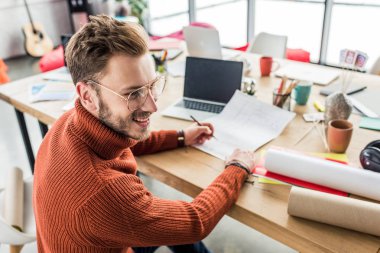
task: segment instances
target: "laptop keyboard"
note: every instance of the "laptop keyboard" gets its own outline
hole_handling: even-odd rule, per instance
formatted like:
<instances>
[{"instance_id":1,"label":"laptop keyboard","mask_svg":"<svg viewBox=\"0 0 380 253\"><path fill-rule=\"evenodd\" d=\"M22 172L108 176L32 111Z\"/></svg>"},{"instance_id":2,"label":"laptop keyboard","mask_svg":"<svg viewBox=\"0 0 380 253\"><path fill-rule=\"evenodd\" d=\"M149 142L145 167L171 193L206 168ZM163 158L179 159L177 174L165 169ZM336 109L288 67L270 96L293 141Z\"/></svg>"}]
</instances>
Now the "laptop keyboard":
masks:
<instances>
[{"instance_id":1,"label":"laptop keyboard","mask_svg":"<svg viewBox=\"0 0 380 253\"><path fill-rule=\"evenodd\" d=\"M219 113L223 110L224 106L222 105L211 104L197 101L194 101L184 100L184 106L185 108L197 110L210 112L213 113Z\"/></svg>"}]
</instances>

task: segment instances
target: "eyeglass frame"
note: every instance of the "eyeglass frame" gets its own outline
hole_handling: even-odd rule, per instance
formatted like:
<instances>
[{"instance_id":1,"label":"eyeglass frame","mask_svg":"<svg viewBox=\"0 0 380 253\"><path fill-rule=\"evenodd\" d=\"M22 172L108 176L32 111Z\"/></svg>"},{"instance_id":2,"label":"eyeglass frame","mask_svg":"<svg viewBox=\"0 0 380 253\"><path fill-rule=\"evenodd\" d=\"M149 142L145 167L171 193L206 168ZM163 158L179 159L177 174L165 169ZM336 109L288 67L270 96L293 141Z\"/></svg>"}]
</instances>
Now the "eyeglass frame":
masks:
<instances>
[{"instance_id":1,"label":"eyeglass frame","mask_svg":"<svg viewBox=\"0 0 380 253\"><path fill-rule=\"evenodd\" d=\"M157 74L156 78L155 78L151 81L132 91L127 93L126 95L122 95L112 89L105 86L99 82L95 81L91 79L84 81L86 83L91 82L96 84L112 93L116 95L125 101L126 101L128 109L131 111L137 110L138 109L142 107L145 103L148 96L149 95L146 96L145 100L141 105L141 106L133 110L130 109L129 105L129 101L131 94L139 90L149 87L148 94L149 94L150 93L152 97L152 88L155 83L161 79L164 79L164 85L162 89L162 93L163 92L166 86L166 76L164 75ZM160 96L162 94L161 92ZM155 100L156 102L156 97ZM126 96L127 94L127 98Z\"/></svg>"}]
</instances>

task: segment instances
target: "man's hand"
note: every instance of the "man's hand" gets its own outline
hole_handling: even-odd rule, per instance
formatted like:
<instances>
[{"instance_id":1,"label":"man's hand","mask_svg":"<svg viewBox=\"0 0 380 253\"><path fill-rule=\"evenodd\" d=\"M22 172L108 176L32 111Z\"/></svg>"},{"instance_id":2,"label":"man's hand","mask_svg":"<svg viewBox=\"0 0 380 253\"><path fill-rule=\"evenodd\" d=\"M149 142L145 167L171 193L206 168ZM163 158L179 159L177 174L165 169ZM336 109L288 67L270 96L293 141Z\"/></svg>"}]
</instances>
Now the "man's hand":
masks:
<instances>
[{"instance_id":1,"label":"man's hand","mask_svg":"<svg viewBox=\"0 0 380 253\"><path fill-rule=\"evenodd\" d=\"M255 159L254 152L255 151L244 151L239 149L235 149L233 153L227 158L225 164L227 165L231 163L235 162L239 163L244 166L250 171L254 169L255 164L254 157Z\"/></svg>"},{"instance_id":2,"label":"man's hand","mask_svg":"<svg viewBox=\"0 0 380 253\"><path fill-rule=\"evenodd\" d=\"M202 126L199 126L195 123L188 127L189 128L184 129L185 141L185 145L187 146L197 144L202 144L207 140L208 140L212 137L214 130L212 124L208 123L201 123Z\"/></svg>"}]
</instances>

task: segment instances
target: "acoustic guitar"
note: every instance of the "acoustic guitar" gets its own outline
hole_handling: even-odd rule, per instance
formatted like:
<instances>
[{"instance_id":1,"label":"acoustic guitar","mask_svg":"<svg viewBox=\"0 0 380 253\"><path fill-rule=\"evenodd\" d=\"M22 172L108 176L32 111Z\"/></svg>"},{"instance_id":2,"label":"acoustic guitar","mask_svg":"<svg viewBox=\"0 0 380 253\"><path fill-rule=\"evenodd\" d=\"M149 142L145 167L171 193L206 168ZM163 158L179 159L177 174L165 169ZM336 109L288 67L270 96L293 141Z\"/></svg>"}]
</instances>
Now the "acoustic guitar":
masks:
<instances>
[{"instance_id":1,"label":"acoustic guitar","mask_svg":"<svg viewBox=\"0 0 380 253\"><path fill-rule=\"evenodd\" d=\"M26 52L31 56L36 57L40 57L49 52L53 51L53 43L51 39L46 34L42 25L38 23L33 22L26 0L24 2L28 15L30 23L23 26L23 33L25 37L25 44L24 44Z\"/></svg>"}]
</instances>

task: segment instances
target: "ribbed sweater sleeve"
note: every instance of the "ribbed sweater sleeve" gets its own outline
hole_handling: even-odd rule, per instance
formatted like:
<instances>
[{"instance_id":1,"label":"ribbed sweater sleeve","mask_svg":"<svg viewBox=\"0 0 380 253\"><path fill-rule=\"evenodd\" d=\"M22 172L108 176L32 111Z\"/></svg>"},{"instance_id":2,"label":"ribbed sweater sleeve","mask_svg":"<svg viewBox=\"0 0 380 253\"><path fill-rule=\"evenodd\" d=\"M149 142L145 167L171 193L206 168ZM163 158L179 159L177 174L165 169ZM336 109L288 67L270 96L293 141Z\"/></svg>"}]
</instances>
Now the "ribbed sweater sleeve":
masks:
<instances>
[{"instance_id":1,"label":"ribbed sweater sleeve","mask_svg":"<svg viewBox=\"0 0 380 253\"><path fill-rule=\"evenodd\" d=\"M166 200L155 197L144 187L140 179L133 175L125 175L111 181L88 201L78 212L77 219L81 227L82 238L87 238L82 244L93 244L96 237L96 244L103 247L132 246L172 245L193 243L202 239L208 235L222 217L236 200L247 174L240 168L233 166L228 167L213 182L208 188L203 191L191 202Z\"/></svg>"},{"instance_id":2,"label":"ribbed sweater sleeve","mask_svg":"<svg viewBox=\"0 0 380 253\"><path fill-rule=\"evenodd\" d=\"M173 130L162 130L160 131L155 131L151 133L149 138L143 141L136 144L135 146L131 147L131 149L134 155L140 155L153 153L166 150L173 149L177 147L177 131Z\"/></svg>"}]
</instances>

